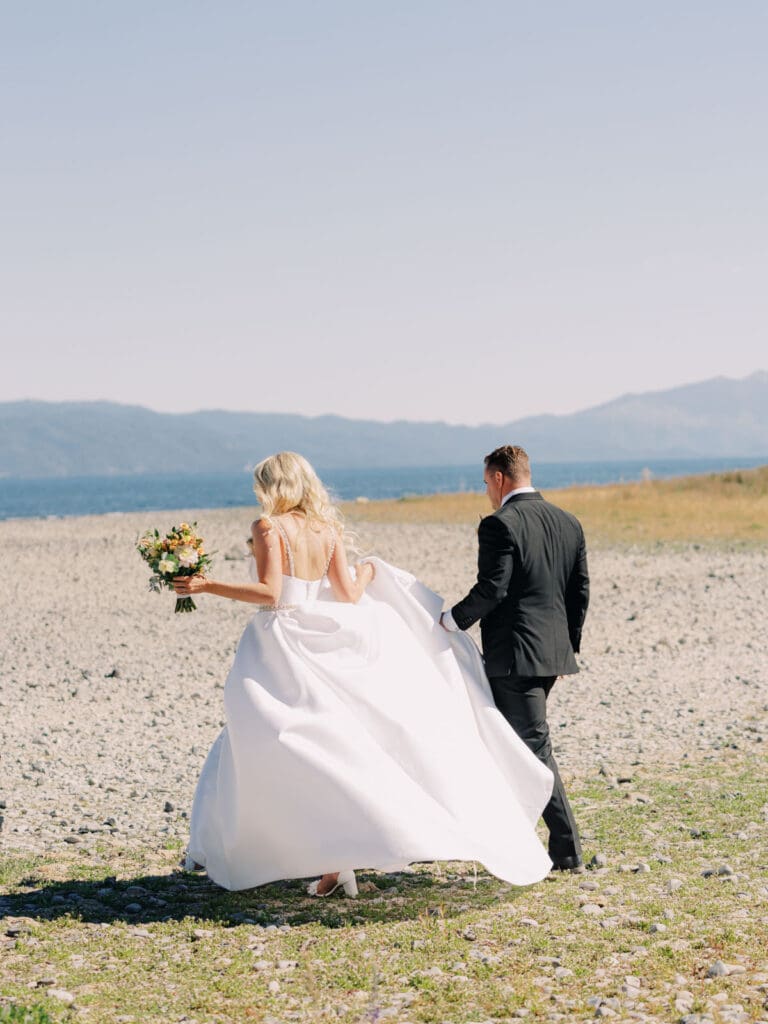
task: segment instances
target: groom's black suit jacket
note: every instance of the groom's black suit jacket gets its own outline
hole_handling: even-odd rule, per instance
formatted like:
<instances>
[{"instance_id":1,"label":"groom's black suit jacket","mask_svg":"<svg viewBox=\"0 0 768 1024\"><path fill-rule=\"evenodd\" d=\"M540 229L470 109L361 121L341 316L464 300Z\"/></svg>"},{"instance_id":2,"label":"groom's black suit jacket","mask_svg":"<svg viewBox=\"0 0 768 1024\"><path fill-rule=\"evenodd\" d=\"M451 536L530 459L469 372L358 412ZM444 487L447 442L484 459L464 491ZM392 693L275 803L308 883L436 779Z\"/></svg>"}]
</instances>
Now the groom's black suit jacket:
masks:
<instances>
[{"instance_id":1,"label":"groom's black suit jacket","mask_svg":"<svg viewBox=\"0 0 768 1024\"><path fill-rule=\"evenodd\" d=\"M589 599L589 583L584 535L578 519L547 501L536 491L514 495L499 509L481 521L479 531L478 578L468 595L451 609L456 626L465 630L479 619L487 676L551 677L579 672L574 653L579 651L581 634Z\"/></svg>"}]
</instances>

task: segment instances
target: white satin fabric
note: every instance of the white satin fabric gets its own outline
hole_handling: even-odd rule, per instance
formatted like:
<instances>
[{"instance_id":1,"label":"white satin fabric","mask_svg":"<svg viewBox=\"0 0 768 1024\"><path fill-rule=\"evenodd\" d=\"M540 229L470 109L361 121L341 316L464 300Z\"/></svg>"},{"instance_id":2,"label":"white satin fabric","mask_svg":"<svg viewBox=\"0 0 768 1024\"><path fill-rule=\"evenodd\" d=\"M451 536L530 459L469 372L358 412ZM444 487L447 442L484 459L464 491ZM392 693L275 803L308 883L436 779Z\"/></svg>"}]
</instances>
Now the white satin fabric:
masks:
<instances>
[{"instance_id":1,"label":"white satin fabric","mask_svg":"<svg viewBox=\"0 0 768 1024\"><path fill-rule=\"evenodd\" d=\"M496 710L477 647L464 633L449 634L436 623L443 600L408 574L375 558L376 576L358 605L336 602L328 582L284 577L280 608L256 612L244 631L224 690L227 723L208 755L194 797L188 854L220 885L234 891L285 878L299 878L347 869L394 869L415 861L452 860L479 861L497 877L518 885L539 881L552 865L533 828L552 791L552 777Z\"/></svg>"}]
</instances>

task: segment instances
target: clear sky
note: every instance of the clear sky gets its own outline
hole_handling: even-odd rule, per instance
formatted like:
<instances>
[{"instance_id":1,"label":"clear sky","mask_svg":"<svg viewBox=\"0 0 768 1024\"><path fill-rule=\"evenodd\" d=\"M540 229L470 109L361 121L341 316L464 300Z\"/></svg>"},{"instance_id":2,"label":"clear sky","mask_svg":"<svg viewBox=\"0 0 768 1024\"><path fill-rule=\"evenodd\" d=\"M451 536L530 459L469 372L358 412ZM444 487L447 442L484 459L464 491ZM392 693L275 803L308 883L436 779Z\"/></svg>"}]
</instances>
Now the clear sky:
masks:
<instances>
[{"instance_id":1,"label":"clear sky","mask_svg":"<svg viewBox=\"0 0 768 1024\"><path fill-rule=\"evenodd\" d=\"M173 411L208 407L478 423L586 407L628 391L653 390L722 374L737 377L768 367L768 60L768 5L763 0L583 1L301 0L176 0L0 2L0 399L113 399Z\"/></svg>"}]
</instances>

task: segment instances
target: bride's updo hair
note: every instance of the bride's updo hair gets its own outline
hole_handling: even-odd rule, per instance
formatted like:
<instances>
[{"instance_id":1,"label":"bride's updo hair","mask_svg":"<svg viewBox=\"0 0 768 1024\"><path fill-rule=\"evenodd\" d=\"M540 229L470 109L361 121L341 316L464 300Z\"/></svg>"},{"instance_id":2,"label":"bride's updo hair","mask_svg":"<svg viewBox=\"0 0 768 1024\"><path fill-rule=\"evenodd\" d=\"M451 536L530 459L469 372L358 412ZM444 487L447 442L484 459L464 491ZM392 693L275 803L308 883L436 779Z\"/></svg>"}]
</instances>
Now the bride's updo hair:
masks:
<instances>
[{"instance_id":1,"label":"bride's updo hair","mask_svg":"<svg viewBox=\"0 0 768 1024\"><path fill-rule=\"evenodd\" d=\"M341 514L311 465L303 456L286 450L270 456L258 463L254 470L254 491L263 513L262 518L268 520L273 516L295 511L302 513L310 524L332 526L340 535L343 531L343 522Z\"/></svg>"}]
</instances>

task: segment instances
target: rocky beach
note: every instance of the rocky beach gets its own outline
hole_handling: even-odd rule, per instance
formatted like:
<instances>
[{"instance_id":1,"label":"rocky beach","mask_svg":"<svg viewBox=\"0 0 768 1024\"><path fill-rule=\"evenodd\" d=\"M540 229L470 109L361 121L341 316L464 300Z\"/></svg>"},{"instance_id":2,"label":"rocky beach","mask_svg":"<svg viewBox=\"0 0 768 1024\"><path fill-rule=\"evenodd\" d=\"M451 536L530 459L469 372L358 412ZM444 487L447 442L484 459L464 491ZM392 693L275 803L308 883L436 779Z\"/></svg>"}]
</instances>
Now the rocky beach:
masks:
<instances>
[{"instance_id":1,"label":"rocky beach","mask_svg":"<svg viewBox=\"0 0 768 1024\"><path fill-rule=\"evenodd\" d=\"M203 595L196 614L174 616L172 595L147 593L147 570L132 548L137 533L150 525L169 526L183 514L117 514L48 521L20 520L0 523L5 582L0 595L0 741L2 748L3 845L31 852L51 851L64 843L87 845L97 836L111 836L113 842L153 846L171 836L183 837L195 782L208 749L223 724L222 689L239 636L253 608ZM603 766L612 774L629 764L674 763L686 758L716 758L724 748L757 748L766 732L768 702L766 594L768 590L768 552L732 551L690 546L676 551L597 548L590 553L592 593L578 675L559 681L551 697L550 725L564 774L585 775ZM365 524L357 528L358 546L414 573L451 603L463 595L474 579L477 537L469 526ZM248 509L193 513L208 544L218 551L213 576L231 581L247 576Z\"/></svg>"}]
</instances>

